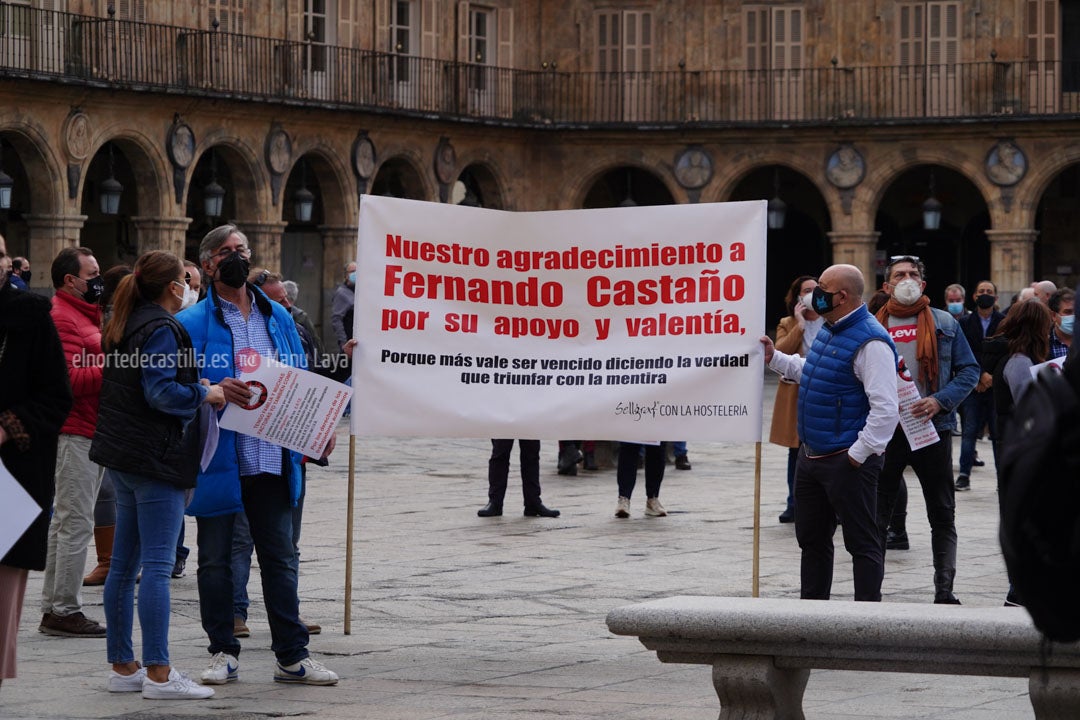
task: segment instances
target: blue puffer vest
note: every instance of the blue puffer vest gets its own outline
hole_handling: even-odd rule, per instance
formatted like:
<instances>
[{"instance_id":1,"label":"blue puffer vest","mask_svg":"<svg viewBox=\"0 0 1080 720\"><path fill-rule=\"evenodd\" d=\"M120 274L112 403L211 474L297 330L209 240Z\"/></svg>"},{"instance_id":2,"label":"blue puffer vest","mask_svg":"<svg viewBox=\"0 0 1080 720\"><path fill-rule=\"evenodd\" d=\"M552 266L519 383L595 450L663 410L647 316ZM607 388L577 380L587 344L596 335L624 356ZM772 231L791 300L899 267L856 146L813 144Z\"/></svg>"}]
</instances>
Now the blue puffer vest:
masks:
<instances>
[{"instance_id":1,"label":"blue puffer vest","mask_svg":"<svg viewBox=\"0 0 1080 720\"><path fill-rule=\"evenodd\" d=\"M854 373L854 357L865 343L877 340L887 343L895 356L895 348L885 328L862 305L835 325L824 325L812 345L803 367L798 398L798 436L816 453L828 453L848 449L856 440L859 432L864 426L869 410L869 401L862 385Z\"/></svg>"}]
</instances>

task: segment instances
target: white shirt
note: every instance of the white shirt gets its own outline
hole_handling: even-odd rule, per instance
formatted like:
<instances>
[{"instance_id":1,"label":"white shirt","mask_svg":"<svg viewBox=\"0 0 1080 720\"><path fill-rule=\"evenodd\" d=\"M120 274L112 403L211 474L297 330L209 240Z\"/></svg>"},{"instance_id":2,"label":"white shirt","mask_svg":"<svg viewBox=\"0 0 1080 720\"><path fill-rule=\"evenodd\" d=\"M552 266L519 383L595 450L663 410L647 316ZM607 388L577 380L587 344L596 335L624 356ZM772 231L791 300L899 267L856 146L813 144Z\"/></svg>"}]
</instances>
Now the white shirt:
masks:
<instances>
[{"instance_id":1,"label":"white shirt","mask_svg":"<svg viewBox=\"0 0 1080 720\"><path fill-rule=\"evenodd\" d=\"M855 442L848 450L848 455L861 465L869 456L883 453L894 433L899 419L895 358L892 349L884 342L871 341L864 344L857 353L853 361L853 368L856 378L862 383L869 400L870 408L865 425L859 433ZM800 381L805 358L774 350L773 358L769 364L770 369L795 382Z\"/></svg>"}]
</instances>

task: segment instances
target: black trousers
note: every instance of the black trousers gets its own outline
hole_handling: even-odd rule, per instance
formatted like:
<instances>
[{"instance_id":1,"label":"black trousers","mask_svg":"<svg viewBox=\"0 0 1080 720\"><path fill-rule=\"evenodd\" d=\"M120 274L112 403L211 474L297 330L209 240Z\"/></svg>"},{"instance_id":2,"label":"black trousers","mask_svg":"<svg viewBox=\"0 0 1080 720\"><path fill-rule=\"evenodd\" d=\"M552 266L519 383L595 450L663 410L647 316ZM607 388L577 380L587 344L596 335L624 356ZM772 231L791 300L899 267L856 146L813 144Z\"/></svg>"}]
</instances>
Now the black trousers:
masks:
<instances>
[{"instance_id":1,"label":"black trousers","mask_svg":"<svg viewBox=\"0 0 1080 720\"><path fill-rule=\"evenodd\" d=\"M541 489L539 479L540 440L519 440L520 469L525 508L541 504ZM507 487L511 452L514 439L492 439L492 455L489 461L489 501L494 505L502 507Z\"/></svg>"},{"instance_id":2,"label":"black trousers","mask_svg":"<svg viewBox=\"0 0 1080 720\"><path fill-rule=\"evenodd\" d=\"M878 524L883 547L886 533L896 500L904 469L909 466L914 470L921 485L931 530L931 541L934 570L935 592L951 592L956 571L957 537L955 522L955 492L951 456L952 441L951 432L941 433L939 442L915 451L911 450L903 431L898 427L884 454L884 462L878 485Z\"/></svg>"},{"instance_id":3,"label":"black trousers","mask_svg":"<svg viewBox=\"0 0 1080 720\"><path fill-rule=\"evenodd\" d=\"M804 445L800 450L795 477L796 535L801 551L801 599L830 599L833 574L834 550L833 540L839 516L845 547L852 557L854 584L854 600L859 601L880 601L884 567L883 547L877 525L877 483L882 464L882 456L871 456L858 468L851 465L846 452L819 458L807 458Z\"/></svg>"},{"instance_id":4,"label":"black trousers","mask_svg":"<svg viewBox=\"0 0 1080 720\"><path fill-rule=\"evenodd\" d=\"M642 444L627 442L620 442L617 466L617 480L619 496L630 498L636 484L636 479ZM644 466L647 498L654 498L658 497L665 470L666 458L666 442L658 445L645 445Z\"/></svg>"}]
</instances>

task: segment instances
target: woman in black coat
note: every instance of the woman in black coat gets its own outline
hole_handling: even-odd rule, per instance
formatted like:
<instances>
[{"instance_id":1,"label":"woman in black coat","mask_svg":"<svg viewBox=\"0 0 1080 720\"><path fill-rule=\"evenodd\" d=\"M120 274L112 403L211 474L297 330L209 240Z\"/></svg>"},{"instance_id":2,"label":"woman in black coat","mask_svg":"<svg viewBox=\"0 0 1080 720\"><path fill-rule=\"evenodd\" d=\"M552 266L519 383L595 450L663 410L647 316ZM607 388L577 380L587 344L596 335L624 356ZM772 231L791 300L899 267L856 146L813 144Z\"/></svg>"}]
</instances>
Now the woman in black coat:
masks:
<instances>
[{"instance_id":1,"label":"woman in black coat","mask_svg":"<svg viewBox=\"0 0 1080 720\"><path fill-rule=\"evenodd\" d=\"M47 551L47 536L54 491L54 474L59 431L73 403L63 348L51 318L49 300L28 291L16 289L0 273L0 459L7 470L43 510L10 550L0 560L0 680L15 677L15 646L28 570L44 570ZM0 236L0 259L6 256L5 242Z\"/></svg>"}]
</instances>

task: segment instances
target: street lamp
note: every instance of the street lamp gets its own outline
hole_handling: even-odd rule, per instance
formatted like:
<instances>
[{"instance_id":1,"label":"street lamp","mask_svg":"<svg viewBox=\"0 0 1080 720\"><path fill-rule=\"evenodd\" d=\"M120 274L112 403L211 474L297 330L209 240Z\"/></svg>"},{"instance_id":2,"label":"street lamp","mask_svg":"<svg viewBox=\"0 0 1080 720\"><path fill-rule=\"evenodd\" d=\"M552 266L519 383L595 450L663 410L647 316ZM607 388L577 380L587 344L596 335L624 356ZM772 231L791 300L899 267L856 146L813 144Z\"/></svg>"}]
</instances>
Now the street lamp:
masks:
<instances>
[{"instance_id":1,"label":"street lamp","mask_svg":"<svg viewBox=\"0 0 1080 720\"><path fill-rule=\"evenodd\" d=\"M308 223L311 221L315 196L306 186L306 163L301 158L301 169L302 173L301 186L294 194L295 208L295 212L297 221L303 223Z\"/></svg>"},{"instance_id":2,"label":"street lamp","mask_svg":"<svg viewBox=\"0 0 1080 720\"><path fill-rule=\"evenodd\" d=\"M223 200L226 193L224 189L216 180L216 154L212 148L210 152L212 178L210 183L203 188L205 214L209 217L220 217L222 214Z\"/></svg>"},{"instance_id":3,"label":"street lamp","mask_svg":"<svg viewBox=\"0 0 1080 720\"><path fill-rule=\"evenodd\" d=\"M780 183L778 170L774 170L774 197L767 202L767 223L768 229L777 230L783 229L786 219L787 204L779 198Z\"/></svg>"},{"instance_id":4,"label":"street lamp","mask_svg":"<svg viewBox=\"0 0 1080 720\"><path fill-rule=\"evenodd\" d=\"M119 211L119 204L123 189L123 186L115 179L114 164L114 153L113 144L109 142L109 177L102 183L99 198L101 213L108 215L116 215Z\"/></svg>"},{"instance_id":5,"label":"street lamp","mask_svg":"<svg viewBox=\"0 0 1080 720\"><path fill-rule=\"evenodd\" d=\"M922 205L923 223L924 230L938 230L940 226L943 204L934 197L935 183L933 171L930 173L928 197Z\"/></svg>"},{"instance_id":6,"label":"street lamp","mask_svg":"<svg viewBox=\"0 0 1080 720\"><path fill-rule=\"evenodd\" d=\"M635 207L639 204L632 198L632 179L631 170L627 169L627 193L625 198L619 203L618 207Z\"/></svg>"}]
</instances>

